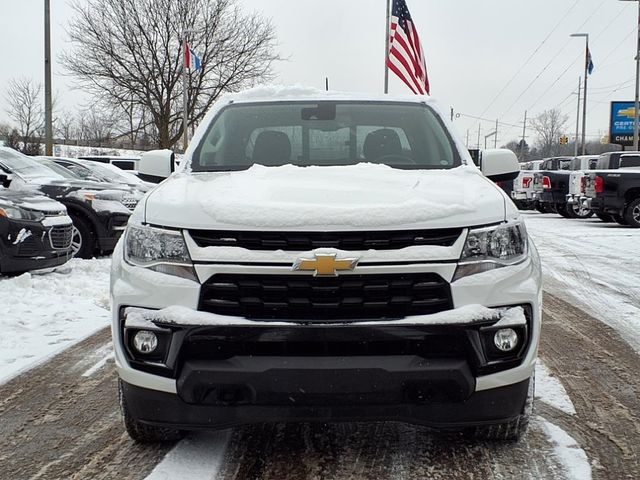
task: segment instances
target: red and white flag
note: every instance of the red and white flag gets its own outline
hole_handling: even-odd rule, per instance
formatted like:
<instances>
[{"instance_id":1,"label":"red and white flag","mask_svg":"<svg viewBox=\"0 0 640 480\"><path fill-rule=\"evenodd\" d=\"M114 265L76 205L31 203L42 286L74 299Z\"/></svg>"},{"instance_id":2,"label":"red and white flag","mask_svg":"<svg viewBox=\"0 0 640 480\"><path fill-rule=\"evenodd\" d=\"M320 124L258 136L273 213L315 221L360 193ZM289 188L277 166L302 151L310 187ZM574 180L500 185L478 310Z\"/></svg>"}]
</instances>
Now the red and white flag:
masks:
<instances>
[{"instance_id":1,"label":"red and white flag","mask_svg":"<svg viewBox=\"0 0 640 480\"><path fill-rule=\"evenodd\" d=\"M387 66L416 94L430 94L430 89L425 58L417 30L413 22L405 0L393 0L391 19L389 51L387 57Z\"/></svg>"}]
</instances>

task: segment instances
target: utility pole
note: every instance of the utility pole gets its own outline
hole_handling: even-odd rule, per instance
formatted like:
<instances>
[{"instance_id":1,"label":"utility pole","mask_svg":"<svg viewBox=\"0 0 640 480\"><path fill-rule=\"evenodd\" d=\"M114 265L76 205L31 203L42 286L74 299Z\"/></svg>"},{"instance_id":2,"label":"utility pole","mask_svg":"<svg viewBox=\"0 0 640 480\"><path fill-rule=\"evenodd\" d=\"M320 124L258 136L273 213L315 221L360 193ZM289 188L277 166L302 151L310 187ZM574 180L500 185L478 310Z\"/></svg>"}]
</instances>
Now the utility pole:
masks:
<instances>
[{"instance_id":1,"label":"utility pole","mask_svg":"<svg viewBox=\"0 0 640 480\"><path fill-rule=\"evenodd\" d=\"M583 112L582 129L582 155L586 155L586 130L587 108L587 92L589 69L589 54L590 56L589 47L589 34L585 33L576 33L569 35L572 37L576 37L585 38L586 44L585 55L584 78Z\"/></svg>"},{"instance_id":2,"label":"utility pole","mask_svg":"<svg viewBox=\"0 0 640 480\"><path fill-rule=\"evenodd\" d=\"M525 141L526 137L527 117L527 111L525 111L524 117L523 130L521 148L520 147L521 154L520 161L524 161L524 148L526 140Z\"/></svg>"},{"instance_id":3,"label":"utility pole","mask_svg":"<svg viewBox=\"0 0 640 480\"><path fill-rule=\"evenodd\" d=\"M636 75L635 98L635 114L634 137L634 151L639 151L640 135L640 1L638 1L638 39L637 44L636 67Z\"/></svg>"},{"instance_id":4,"label":"utility pole","mask_svg":"<svg viewBox=\"0 0 640 480\"><path fill-rule=\"evenodd\" d=\"M496 121L495 135L494 142L494 148L497 149L498 131L499 124L499 120L497 118Z\"/></svg>"},{"instance_id":5,"label":"utility pole","mask_svg":"<svg viewBox=\"0 0 640 480\"><path fill-rule=\"evenodd\" d=\"M640 135L640 0L619 0L622 1L634 1L638 2L638 34L636 54L636 75L635 98L635 111L634 132L633 151L639 151Z\"/></svg>"},{"instance_id":6,"label":"utility pole","mask_svg":"<svg viewBox=\"0 0 640 480\"><path fill-rule=\"evenodd\" d=\"M576 126L576 130L574 150L574 156L577 157L578 155L578 140L579 136L580 114L581 93L582 79L579 76L578 95L577 109Z\"/></svg>"},{"instance_id":7,"label":"utility pole","mask_svg":"<svg viewBox=\"0 0 640 480\"><path fill-rule=\"evenodd\" d=\"M325 85L326 91L329 91L329 79L327 76L325 80Z\"/></svg>"},{"instance_id":8,"label":"utility pole","mask_svg":"<svg viewBox=\"0 0 640 480\"><path fill-rule=\"evenodd\" d=\"M50 19L50 0L44 0L45 18L45 44L44 48L45 66L45 156L53 156L53 126L52 85L51 62L51 42Z\"/></svg>"},{"instance_id":9,"label":"utility pole","mask_svg":"<svg viewBox=\"0 0 640 480\"><path fill-rule=\"evenodd\" d=\"M452 106L450 109L450 114L451 122L455 121L454 120L454 109Z\"/></svg>"},{"instance_id":10,"label":"utility pole","mask_svg":"<svg viewBox=\"0 0 640 480\"><path fill-rule=\"evenodd\" d=\"M479 123L478 130L478 140L477 142L478 148L479 151L481 147L481 123Z\"/></svg>"}]
</instances>

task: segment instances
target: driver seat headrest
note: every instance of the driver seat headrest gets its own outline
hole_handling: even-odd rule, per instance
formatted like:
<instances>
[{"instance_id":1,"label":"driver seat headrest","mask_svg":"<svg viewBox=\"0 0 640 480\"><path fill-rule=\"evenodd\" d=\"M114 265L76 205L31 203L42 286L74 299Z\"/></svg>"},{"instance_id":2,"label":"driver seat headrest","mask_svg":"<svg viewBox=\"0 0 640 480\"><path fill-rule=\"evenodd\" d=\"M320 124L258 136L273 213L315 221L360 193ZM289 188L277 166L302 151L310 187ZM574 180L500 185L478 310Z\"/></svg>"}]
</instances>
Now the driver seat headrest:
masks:
<instances>
[{"instance_id":1,"label":"driver seat headrest","mask_svg":"<svg viewBox=\"0 0 640 480\"><path fill-rule=\"evenodd\" d=\"M399 135L393 129L379 129L368 134L365 140L363 148L363 154L365 159L370 162L374 162L380 158L390 155L402 155L403 151Z\"/></svg>"}]
</instances>

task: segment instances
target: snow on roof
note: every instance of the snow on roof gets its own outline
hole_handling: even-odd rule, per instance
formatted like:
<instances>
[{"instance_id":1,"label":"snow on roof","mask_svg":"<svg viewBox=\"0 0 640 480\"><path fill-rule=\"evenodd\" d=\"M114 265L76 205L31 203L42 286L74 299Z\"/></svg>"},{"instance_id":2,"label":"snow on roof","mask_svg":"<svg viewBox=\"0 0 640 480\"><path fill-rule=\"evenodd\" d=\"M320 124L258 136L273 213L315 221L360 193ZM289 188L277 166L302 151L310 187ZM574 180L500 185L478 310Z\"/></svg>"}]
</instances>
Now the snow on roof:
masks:
<instances>
[{"instance_id":1,"label":"snow on roof","mask_svg":"<svg viewBox=\"0 0 640 480\"><path fill-rule=\"evenodd\" d=\"M277 86L259 86L241 92L228 94L223 95L218 101L223 104L227 104L231 102L238 103L261 102L286 101L296 100L297 101L316 101L331 100L342 101L347 100L405 102L434 104L435 100L431 97L414 95L396 95L355 92L327 91L315 88L300 85L288 86L279 85Z\"/></svg>"}]
</instances>

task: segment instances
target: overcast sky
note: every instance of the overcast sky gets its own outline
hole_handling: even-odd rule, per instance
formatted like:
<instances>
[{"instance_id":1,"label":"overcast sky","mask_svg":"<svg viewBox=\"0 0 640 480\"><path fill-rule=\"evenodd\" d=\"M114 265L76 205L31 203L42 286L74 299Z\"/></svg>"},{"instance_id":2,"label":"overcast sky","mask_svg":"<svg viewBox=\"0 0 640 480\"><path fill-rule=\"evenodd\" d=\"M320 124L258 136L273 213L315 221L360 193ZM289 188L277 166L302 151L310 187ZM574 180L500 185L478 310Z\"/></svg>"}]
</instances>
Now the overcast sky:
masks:
<instances>
[{"instance_id":1,"label":"overcast sky","mask_svg":"<svg viewBox=\"0 0 640 480\"><path fill-rule=\"evenodd\" d=\"M433 94L447 110L451 105L460 116L454 121L462 137L469 131L471 148L477 143L479 122L482 137L494 130L496 118L500 120L499 139L501 145L521 135L525 109L533 116L548 108L559 107L570 116L570 131L574 130L577 98L573 95L584 66L584 40L568 37L573 32L588 32L591 36L591 49L596 69L589 79L588 134L593 140L601 137L608 129L609 105L610 100L633 100L634 92L637 7L635 3L612 0L406 0L419 30L426 53ZM280 54L288 59L275 65L279 83L324 87L324 78L329 76L331 88L338 90L379 92L383 89L385 0L237 0L246 10L257 11L272 19L277 31ZM9 78L24 76L43 79L43 0L2 0L0 24L0 91L4 92ZM72 14L66 0L52 0L53 46L55 55L67 48L65 27ZM63 108L70 110L87 99L72 87L73 81L54 63L54 89ZM399 81L392 77L391 93L404 93L408 89ZM7 121L4 96L0 94L0 120ZM483 122L471 117L491 119Z\"/></svg>"}]
</instances>

